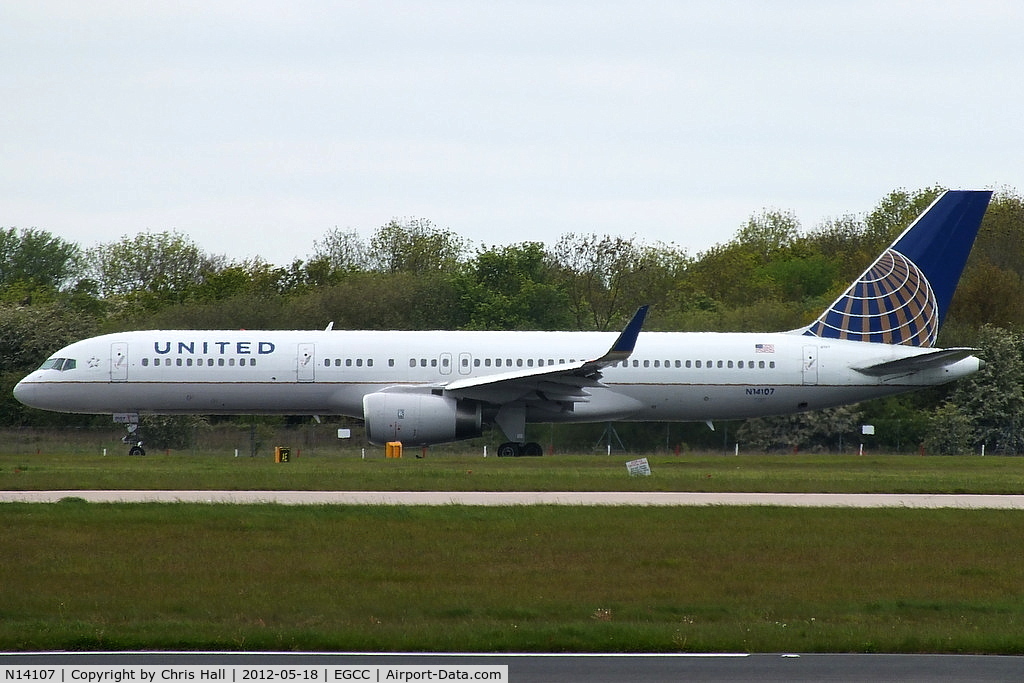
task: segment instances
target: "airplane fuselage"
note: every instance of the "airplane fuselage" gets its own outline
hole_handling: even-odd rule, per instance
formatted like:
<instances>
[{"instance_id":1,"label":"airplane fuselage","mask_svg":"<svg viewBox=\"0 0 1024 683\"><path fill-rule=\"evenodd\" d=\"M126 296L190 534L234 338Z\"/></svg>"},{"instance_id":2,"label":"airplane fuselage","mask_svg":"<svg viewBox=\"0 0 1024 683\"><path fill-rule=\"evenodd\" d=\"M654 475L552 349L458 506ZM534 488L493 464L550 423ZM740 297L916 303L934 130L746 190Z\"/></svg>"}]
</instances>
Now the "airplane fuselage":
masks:
<instances>
[{"instance_id":1,"label":"airplane fuselage","mask_svg":"<svg viewBox=\"0 0 1024 683\"><path fill-rule=\"evenodd\" d=\"M592 357L616 338L614 333L571 332L373 331L155 331L110 334L74 343L24 379L15 389L18 399L37 408L74 413L207 414L291 414L364 416L364 397L377 392L429 386L439 395L454 381L566 364ZM953 381L977 370L980 362L972 356L951 364L900 375L871 376L853 369L928 352L927 348L810 337L792 333L714 333L642 332L631 357L602 370L603 379L567 408L555 401L526 401L528 422L651 421L697 421L745 418L829 407ZM498 405L530 398L487 391L479 396L480 403ZM471 389L461 393L461 398L475 399Z\"/></svg>"}]
</instances>

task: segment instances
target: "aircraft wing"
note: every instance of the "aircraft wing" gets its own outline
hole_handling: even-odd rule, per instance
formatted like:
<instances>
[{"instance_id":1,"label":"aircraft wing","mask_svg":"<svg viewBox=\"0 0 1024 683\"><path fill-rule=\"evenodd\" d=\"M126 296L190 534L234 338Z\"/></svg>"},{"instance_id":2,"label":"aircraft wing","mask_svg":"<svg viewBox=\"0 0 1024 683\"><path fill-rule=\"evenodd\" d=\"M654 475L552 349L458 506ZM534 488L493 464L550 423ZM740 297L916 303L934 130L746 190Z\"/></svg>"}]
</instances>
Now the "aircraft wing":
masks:
<instances>
[{"instance_id":1,"label":"aircraft wing","mask_svg":"<svg viewBox=\"0 0 1024 683\"><path fill-rule=\"evenodd\" d=\"M497 403L502 403L529 398L560 402L579 402L587 400L587 388L601 386L601 369L626 359L631 355L648 310L648 306L642 306L635 314L605 354L595 359L493 374L457 380L444 386L445 394L460 398L471 398Z\"/></svg>"},{"instance_id":2,"label":"aircraft wing","mask_svg":"<svg viewBox=\"0 0 1024 683\"><path fill-rule=\"evenodd\" d=\"M923 370L950 365L966 358L977 352L975 348L950 348L948 349L937 349L929 352L895 360L881 362L870 365L852 368L856 371L869 376L880 376L902 374L907 374Z\"/></svg>"}]
</instances>

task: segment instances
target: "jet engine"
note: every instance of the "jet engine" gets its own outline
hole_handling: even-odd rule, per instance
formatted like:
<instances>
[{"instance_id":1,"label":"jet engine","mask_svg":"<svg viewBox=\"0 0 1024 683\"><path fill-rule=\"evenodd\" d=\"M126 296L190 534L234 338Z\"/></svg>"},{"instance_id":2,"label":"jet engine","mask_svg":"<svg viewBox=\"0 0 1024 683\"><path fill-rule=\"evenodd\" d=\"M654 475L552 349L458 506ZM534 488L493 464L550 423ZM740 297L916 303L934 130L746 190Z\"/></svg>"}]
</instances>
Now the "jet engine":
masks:
<instances>
[{"instance_id":1,"label":"jet engine","mask_svg":"<svg viewBox=\"0 0 1024 683\"><path fill-rule=\"evenodd\" d=\"M391 391L383 391L363 396L363 407L366 435L369 442L380 445L390 441L399 441L407 445L426 445L448 442L480 436L482 432L481 403L471 400L461 400L433 393Z\"/></svg>"}]
</instances>

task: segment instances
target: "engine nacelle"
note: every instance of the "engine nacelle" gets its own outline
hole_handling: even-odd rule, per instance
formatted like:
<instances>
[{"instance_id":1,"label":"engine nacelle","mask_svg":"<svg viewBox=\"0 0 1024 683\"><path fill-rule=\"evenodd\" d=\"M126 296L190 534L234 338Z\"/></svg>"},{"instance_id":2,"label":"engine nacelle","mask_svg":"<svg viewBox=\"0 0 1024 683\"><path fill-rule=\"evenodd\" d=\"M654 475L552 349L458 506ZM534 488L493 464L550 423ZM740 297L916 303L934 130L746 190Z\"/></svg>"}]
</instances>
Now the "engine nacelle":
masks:
<instances>
[{"instance_id":1,"label":"engine nacelle","mask_svg":"<svg viewBox=\"0 0 1024 683\"><path fill-rule=\"evenodd\" d=\"M461 400L441 395L398 391L372 393L363 397L364 418L367 438L369 442L380 445L390 441L399 441L407 445L426 445L448 442L480 436L482 432L481 404L471 400Z\"/></svg>"}]
</instances>

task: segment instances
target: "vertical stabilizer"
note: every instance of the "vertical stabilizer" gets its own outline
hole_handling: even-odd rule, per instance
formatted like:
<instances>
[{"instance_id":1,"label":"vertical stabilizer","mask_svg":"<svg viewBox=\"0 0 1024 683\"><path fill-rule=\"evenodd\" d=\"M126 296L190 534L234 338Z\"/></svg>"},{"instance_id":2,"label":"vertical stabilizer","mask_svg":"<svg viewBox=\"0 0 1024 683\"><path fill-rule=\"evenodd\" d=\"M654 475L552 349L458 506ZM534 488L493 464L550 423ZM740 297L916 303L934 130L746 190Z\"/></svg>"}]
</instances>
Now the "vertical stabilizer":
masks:
<instances>
[{"instance_id":1,"label":"vertical stabilizer","mask_svg":"<svg viewBox=\"0 0 1024 683\"><path fill-rule=\"evenodd\" d=\"M855 282L803 333L810 336L928 347L933 346L993 192L987 191L946 191L935 200Z\"/></svg>"}]
</instances>

